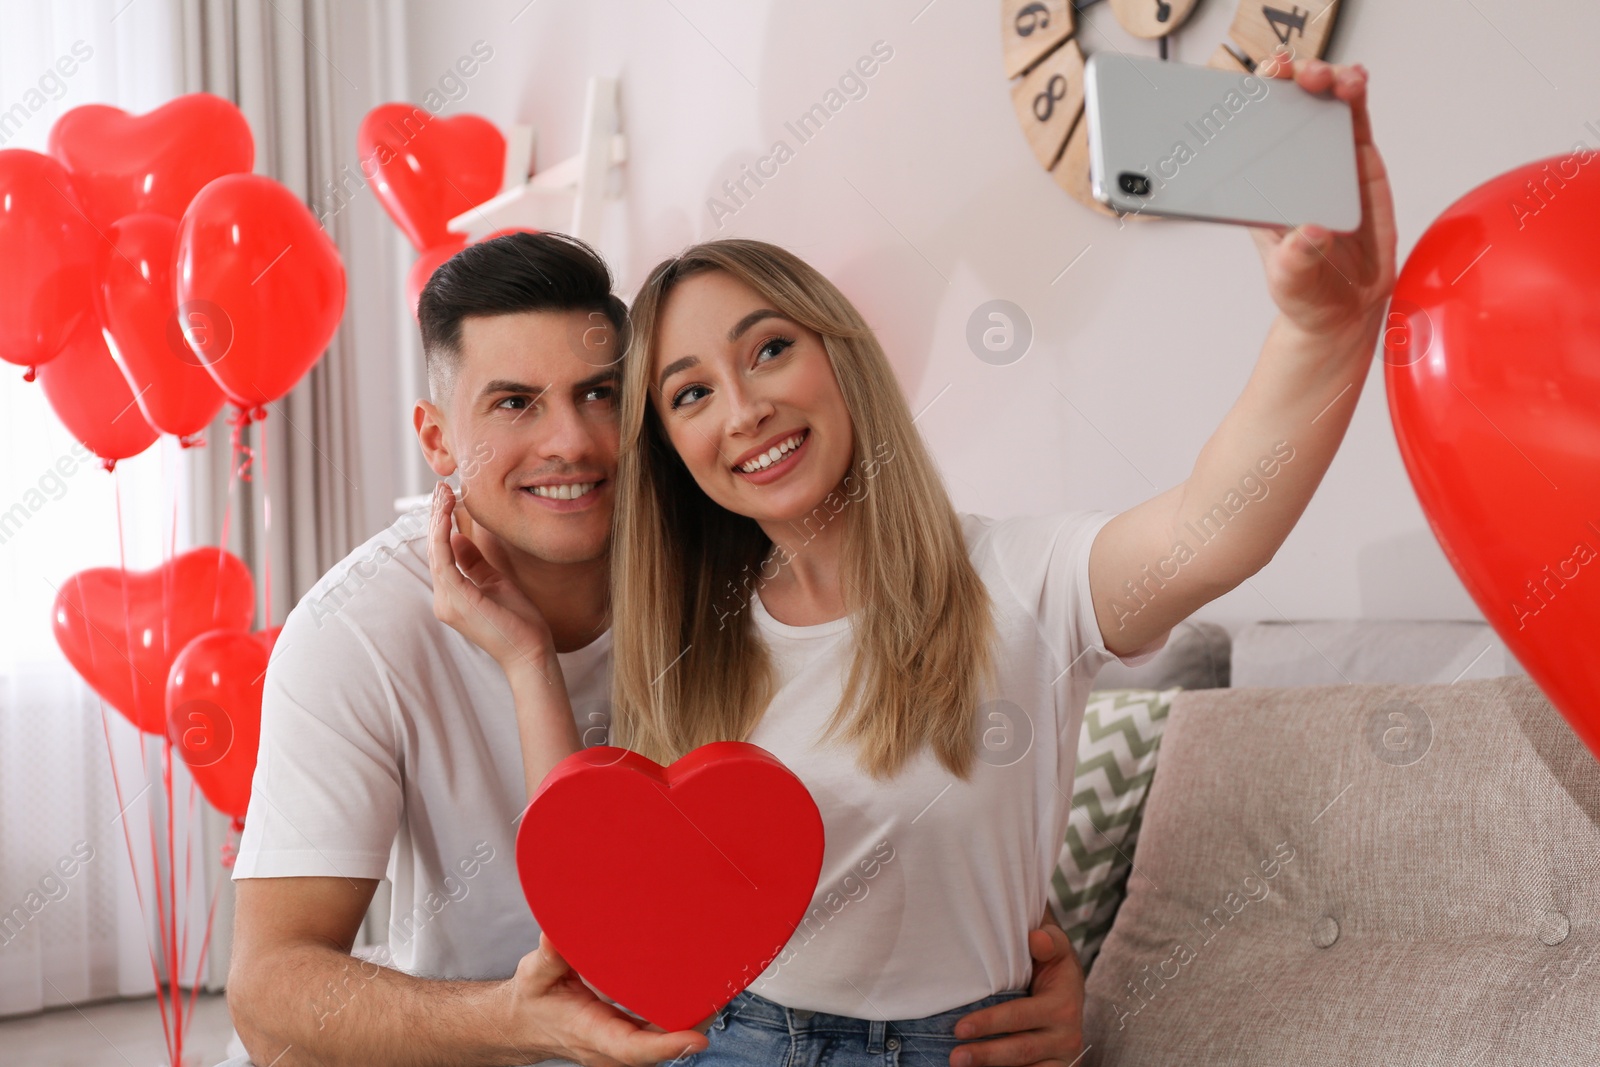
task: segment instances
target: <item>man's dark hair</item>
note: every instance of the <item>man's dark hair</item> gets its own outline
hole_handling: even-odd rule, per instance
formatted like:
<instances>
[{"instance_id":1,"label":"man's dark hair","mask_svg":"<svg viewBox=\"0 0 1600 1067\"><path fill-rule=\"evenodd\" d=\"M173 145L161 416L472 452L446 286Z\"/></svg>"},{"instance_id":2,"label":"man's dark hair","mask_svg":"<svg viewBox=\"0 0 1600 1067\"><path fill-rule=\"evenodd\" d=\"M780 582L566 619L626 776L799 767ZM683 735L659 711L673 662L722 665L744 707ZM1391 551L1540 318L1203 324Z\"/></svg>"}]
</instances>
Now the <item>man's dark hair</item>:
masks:
<instances>
[{"instance_id":1,"label":"man's dark hair","mask_svg":"<svg viewBox=\"0 0 1600 1067\"><path fill-rule=\"evenodd\" d=\"M585 311L603 314L615 331L614 352L619 354L627 349L627 305L612 292L612 277L606 264L588 244L570 235L548 231L535 233L517 232L467 246L436 269L420 294L417 312L431 393L436 402L449 393L460 361L462 325L464 318L534 311Z\"/></svg>"}]
</instances>

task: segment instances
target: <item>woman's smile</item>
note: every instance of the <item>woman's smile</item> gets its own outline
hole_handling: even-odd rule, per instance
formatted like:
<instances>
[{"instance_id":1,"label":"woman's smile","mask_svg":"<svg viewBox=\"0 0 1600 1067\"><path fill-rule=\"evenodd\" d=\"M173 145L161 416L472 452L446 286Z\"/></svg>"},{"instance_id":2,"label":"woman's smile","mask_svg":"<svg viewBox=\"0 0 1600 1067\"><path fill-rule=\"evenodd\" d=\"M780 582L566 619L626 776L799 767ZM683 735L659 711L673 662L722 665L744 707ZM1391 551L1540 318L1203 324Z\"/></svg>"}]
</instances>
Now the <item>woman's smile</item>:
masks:
<instances>
[{"instance_id":1,"label":"woman's smile","mask_svg":"<svg viewBox=\"0 0 1600 1067\"><path fill-rule=\"evenodd\" d=\"M780 436L761 448L746 454L742 461L734 465L733 469L736 474L752 484L765 485L782 477L797 466L803 458L811 435L807 428Z\"/></svg>"}]
</instances>

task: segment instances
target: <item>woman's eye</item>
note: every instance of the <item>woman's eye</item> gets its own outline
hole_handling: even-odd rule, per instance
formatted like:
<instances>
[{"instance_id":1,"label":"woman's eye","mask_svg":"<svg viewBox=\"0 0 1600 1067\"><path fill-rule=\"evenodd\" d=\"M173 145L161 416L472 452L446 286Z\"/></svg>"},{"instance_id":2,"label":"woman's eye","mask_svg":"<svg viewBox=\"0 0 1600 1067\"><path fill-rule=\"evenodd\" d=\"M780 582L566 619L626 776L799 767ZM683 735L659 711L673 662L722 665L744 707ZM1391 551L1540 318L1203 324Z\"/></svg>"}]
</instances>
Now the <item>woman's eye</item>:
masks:
<instances>
[{"instance_id":1,"label":"woman's eye","mask_svg":"<svg viewBox=\"0 0 1600 1067\"><path fill-rule=\"evenodd\" d=\"M704 390L704 386L694 385L685 388L674 394L670 407L675 410L688 398L693 394Z\"/></svg>"},{"instance_id":2,"label":"woman's eye","mask_svg":"<svg viewBox=\"0 0 1600 1067\"><path fill-rule=\"evenodd\" d=\"M774 337L762 345L757 352L758 357L770 352L774 358L795 343L792 339L784 337Z\"/></svg>"}]
</instances>

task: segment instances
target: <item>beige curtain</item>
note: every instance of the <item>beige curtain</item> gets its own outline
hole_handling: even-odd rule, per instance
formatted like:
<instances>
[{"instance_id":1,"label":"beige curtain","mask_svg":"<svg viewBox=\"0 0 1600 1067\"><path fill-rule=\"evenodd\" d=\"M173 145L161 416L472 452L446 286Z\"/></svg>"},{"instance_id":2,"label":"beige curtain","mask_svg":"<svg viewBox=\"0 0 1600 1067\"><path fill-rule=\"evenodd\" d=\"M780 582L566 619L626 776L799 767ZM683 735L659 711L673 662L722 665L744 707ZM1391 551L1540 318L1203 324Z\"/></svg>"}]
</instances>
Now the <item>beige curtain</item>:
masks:
<instances>
[{"instance_id":1,"label":"beige curtain","mask_svg":"<svg viewBox=\"0 0 1600 1067\"><path fill-rule=\"evenodd\" d=\"M357 390L355 340L347 317L324 356L289 395L268 406L268 419L247 429L247 441L257 452L249 480L235 484L226 546L250 565L258 581L258 621L274 626L322 574L369 535L360 529L361 499L357 483L360 459L352 409ZM333 51L330 0L183 0L184 91L208 91L231 100L242 109L256 138L256 171L280 181L316 210L318 195L334 178L342 161L355 155L355 129L338 129L337 71L328 58ZM193 451L195 540L220 545L234 458L224 417L208 432L208 447ZM351 244L349 214L339 213L326 220L331 236L342 251ZM265 615L269 571L271 618Z\"/></svg>"},{"instance_id":2,"label":"beige curtain","mask_svg":"<svg viewBox=\"0 0 1600 1067\"><path fill-rule=\"evenodd\" d=\"M181 91L209 91L237 103L249 121L256 143L256 171L286 184L320 218L345 262L349 293L345 315L328 351L290 394L268 406L268 419L247 429L246 443L257 451L249 481L235 481L229 510L230 477L234 463L225 411L207 432L208 445L190 452L195 542L223 545L250 565L258 584L258 626L279 625L296 602L328 569L394 518L393 499L408 491L406 465L416 455L406 416L422 364L413 321L401 295L411 250L353 174L359 174L357 135L361 115L381 101L405 98L403 4L398 0L175 0L182 14ZM221 886L207 988L222 988L231 952L232 882ZM358 946L382 937L388 894L382 885ZM227 830L222 818L209 812L208 837L220 844ZM270 570L271 598L267 613L266 584Z\"/></svg>"}]
</instances>

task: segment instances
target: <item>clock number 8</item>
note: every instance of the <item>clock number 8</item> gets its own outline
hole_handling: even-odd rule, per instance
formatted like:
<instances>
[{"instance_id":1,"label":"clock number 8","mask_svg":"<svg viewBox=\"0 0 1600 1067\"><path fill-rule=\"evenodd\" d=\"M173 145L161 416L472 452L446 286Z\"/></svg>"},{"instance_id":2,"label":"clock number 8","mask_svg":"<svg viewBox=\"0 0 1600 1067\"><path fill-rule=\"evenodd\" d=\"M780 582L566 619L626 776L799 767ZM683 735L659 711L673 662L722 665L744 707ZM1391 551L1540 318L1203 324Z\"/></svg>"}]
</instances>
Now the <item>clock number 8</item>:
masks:
<instances>
[{"instance_id":1,"label":"clock number 8","mask_svg":"<svg viewBox=\"0 0 1600 1067\"><path fill-rule=\"evenodd\" d=\"M1052 117L1055 103L1065 98L1068 90L1068 84L1064 75L1056 74L1047 83L1045 90L1036 95L1032 105L1035 116L1041 123L1049 121Z\"/></svg>"},{"instance_id":2,"label":"clock number 8","mask_svg":"<svg viewBox=\"0 0 1600 1067\"><path fill-rule=\"evenodd\" d=\"M1015 28L1018 35L1022 37L1027 37L1037 30L1047 28L1050 22L1049 12L1045 4L1036 2L1027 5L1018 11L1015 21Z\"/></svg>"}]
</instances>

